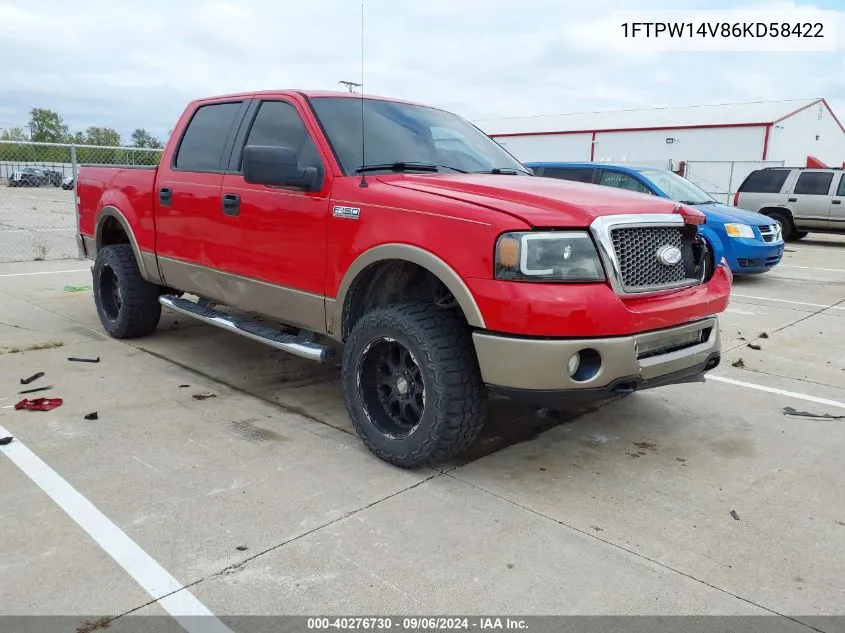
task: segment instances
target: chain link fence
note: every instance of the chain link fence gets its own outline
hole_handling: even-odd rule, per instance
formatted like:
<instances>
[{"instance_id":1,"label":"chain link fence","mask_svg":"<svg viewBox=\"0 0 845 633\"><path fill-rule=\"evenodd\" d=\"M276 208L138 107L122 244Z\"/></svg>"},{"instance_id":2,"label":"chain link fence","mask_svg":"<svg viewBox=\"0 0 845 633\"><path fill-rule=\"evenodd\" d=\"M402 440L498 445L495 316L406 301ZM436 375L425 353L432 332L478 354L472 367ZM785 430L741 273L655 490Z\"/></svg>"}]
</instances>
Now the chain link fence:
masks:
<instances>
[{"instance_id":1,"label":"chain link fence","mask_svg":"<svg viewBox=\"0 0 845 633\"><path fill-rule=\"evenodd\" d=\"M155 149L4 141L0 141L0 263L22 261L67 259L78 257L76 244L75 187L77 169L80 164L113 165L157 165L163 150Z\"/></svg>"},{"instance_id":2,"label":"chain link fence","mask_svg":"<svg viewBox=\"0 0 845 633\"><path fill-rule=\"evenodd\" d=\"M683 175L689 180L700 187L714 199L722 203L731 205L734 194L743 181L752 171L766 167L783 166L785 161L764 161L689 161L685 163L685 169Z\"/></svg>"}]
</instances>

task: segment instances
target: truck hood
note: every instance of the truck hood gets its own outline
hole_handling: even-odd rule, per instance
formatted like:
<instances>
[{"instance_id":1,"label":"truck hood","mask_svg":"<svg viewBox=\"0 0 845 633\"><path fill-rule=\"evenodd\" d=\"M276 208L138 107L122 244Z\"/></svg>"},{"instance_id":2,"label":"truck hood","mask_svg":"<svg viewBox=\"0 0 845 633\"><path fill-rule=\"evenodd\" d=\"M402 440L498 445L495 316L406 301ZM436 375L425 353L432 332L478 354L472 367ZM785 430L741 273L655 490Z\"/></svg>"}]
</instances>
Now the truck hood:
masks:
<instances>
[{"instance_id":1,"label":"truck hood","mask_svg":"<svg viewBox=\"0 0 845 633\"><path fill-rule=\"evenodd\" d=\"M763 226L775 224L771 218L759 213L718 203L712 203L703 205L695 205L694 208L698 209L706 215L708 223L712 224L723 223L739 223L748 224L754 226Z\"/></svg>"},{"instance_id":2,"label":"truck hood","mask_svg":"<svg viewBox=\"0 0 845 633\"><path fill-rule=\"evenodd\" d=\"M482 174L403 174L394 176L382 176L378 179L386 184L436 196L459 200L509 214L535 227L587 227L596 217L621 214L672 213L676 206L675 202L654 196L594 185L544 177Z\"/></svg>"}]
</instances>

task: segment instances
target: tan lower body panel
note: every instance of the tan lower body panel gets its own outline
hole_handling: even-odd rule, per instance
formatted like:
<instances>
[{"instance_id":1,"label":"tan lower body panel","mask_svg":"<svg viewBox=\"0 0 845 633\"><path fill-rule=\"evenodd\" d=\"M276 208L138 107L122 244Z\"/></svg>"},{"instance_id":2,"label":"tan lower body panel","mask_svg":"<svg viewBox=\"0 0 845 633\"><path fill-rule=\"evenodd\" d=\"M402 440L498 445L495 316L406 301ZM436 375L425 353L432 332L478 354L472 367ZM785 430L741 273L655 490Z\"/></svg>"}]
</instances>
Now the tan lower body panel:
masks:
<instances>
[{"instance_id":1,"label":"tan lower body panel","mask_svg":"<svg viewBox=\"0 0 845 633\"><path fill-rule=\"evenodd\" d=\"M602 388L621 378L636 376L649 380L704 364L710 355L720 350L720 339L718 319L713 317L673 328L629 336L598 339L545 340L514 338L477 332L472 335L484 382L490 385L512 389L531 390L573 390ZM584 350L594 350L600 360L596 372L581 380L575 380L569 375L568 362L573 355ZM703 330L708 335L702 341L682 349L660 353L661 348L669 349L684 344L685 339ZM648 352L655 355L644 357Z\"/></svg>"},{"instance_id":2,"label":"tan lower body panel","mask_svg":"<svg viewBox=\"0 0 845 633\"><path fill-rule=\"evenodd\" d=\"M324 297L200 266L159 256L158 263L163 278L162 284L229 306L323 334L326 330Z\"/></svg>"}]
</instances>

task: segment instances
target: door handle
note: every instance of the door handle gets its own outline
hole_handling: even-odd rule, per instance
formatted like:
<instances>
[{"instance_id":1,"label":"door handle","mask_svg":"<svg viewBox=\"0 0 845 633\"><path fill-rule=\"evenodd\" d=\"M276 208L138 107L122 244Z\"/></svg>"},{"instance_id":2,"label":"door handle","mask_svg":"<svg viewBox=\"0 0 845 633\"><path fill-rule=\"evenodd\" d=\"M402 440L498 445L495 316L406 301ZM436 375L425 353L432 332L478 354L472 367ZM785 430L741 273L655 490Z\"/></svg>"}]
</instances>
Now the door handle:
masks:
<instances>
[{"instance_id":1,"label":"door handle","mask_svg":"<svg viewBox=\"0 0 845 633\"><path fill-rule=\"evenodd\" d=\"M797 202L797 198L788 198L788 202Z\"/></svg>"},{"instance_id":2,"label":"door handle","mask_svg":"<svg viewBox=\"0 0 845 633\"><path fill-rule=\"evenodd\" d=\"M170 206L172 202L172 189L167 187L161 187L159 190L159 199L160 205L165 206Z\"/></svg>"},{"instance_id":3,"label":"door handle","mask_svg":"<svg viewBox=\"0 0 845 633\"><path fill-rule=\"evenodd\" d=\"M835 205L841 204L841 200L837 199L836 200L832 200L832 204L837 204Z\"/></svg>"},{"instance_id":4,"label":"door handle","mask_svg":"<svg viewBox=\"0 0 845 633\"><path fill-rule=\"evenodd\" d=\"M239 215L240 209L240 196L237 194L225 193L222 198L222 210L225 215L234 216Z\"/></svg>"}]
</instances>

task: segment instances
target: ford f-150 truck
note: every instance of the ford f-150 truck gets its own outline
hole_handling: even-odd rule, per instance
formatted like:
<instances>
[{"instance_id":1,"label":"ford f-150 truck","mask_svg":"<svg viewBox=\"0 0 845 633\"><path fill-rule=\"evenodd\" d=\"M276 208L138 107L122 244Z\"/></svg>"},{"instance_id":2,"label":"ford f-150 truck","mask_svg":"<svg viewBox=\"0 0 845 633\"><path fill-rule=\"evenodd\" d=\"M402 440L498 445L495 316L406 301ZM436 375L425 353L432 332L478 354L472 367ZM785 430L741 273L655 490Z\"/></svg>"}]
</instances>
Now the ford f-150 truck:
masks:
<instances>
[{"instance_id":1,"label":"ford f-150 truck","mask_svg":"<svg viewBox=\"0 0 845 633\"><path fill-rule=\"evenodd\" d=\"M156 168L81 166L77 180L78 240L81 256L91 259L96 310L106 333L120 339L150 335L158 325L163 307L318 362L339 364L348 414L363 442L375 455L400 467L414 467L453 457L473 443L483 425L489 391L542 403L602 398L672 383L698 381L721 360L718 315L728 304L732 276L724 261L716 261L696 230L704 215L671 201L613 189L538 177L482 132L455 114L418 104L351 93L274 91L214 97L191 102L180 118Z\"/></svg>"}]
</instances>

